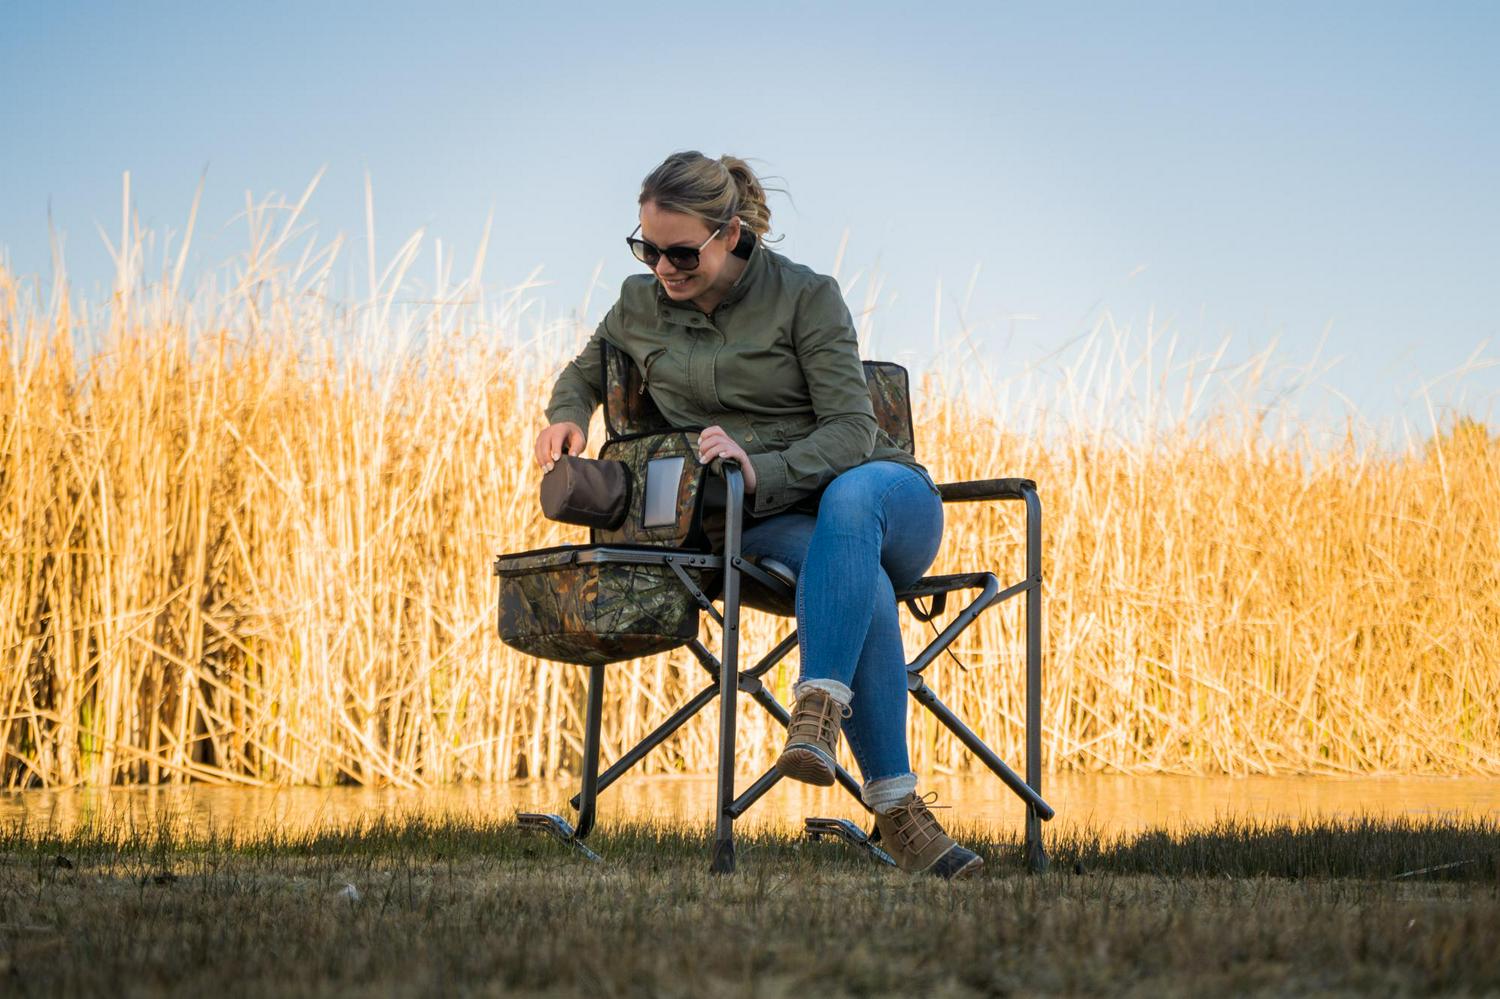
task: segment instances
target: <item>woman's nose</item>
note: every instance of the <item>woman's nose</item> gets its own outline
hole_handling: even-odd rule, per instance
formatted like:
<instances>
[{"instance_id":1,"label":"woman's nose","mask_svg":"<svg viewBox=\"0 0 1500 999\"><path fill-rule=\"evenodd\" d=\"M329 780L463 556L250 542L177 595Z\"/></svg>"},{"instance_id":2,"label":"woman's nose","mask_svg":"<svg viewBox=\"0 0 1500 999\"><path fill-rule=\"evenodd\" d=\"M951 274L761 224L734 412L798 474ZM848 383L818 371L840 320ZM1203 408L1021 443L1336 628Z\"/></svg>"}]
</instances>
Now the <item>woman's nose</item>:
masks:
<instances>
[{"instance_id":1,"label":"woman's nose","mask_svg":"<svg viewBox=\"0 0 1500 999\"><path fill-rule=\"evenodd\" d=\"M672 276L677 272L677 268L673 266L665 255L662 255L653 267L653 271L658 274L664 276Z\"/></svg>"}]
</instances>

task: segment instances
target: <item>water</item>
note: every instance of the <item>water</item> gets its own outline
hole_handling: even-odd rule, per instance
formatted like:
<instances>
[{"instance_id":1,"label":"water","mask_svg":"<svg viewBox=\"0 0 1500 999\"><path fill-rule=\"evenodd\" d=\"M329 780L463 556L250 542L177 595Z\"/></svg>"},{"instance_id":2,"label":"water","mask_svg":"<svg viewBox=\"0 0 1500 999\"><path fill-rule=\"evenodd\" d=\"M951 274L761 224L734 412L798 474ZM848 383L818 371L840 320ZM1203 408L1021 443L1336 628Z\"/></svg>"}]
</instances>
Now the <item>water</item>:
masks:
<instances>
[{"instance_id":1,"label":"water","mask_svg":"<svg viewBox=\"0 0 1500 999\"><path fill-rule=\"evenodd\" d=\"M506 817L518 809L552 811L571 817L565 803L577 784L516 782L499 784L467 784L420 790L347 787L258 789L203 786L0 792L0 823L65 830L94 821L152 829L164 823L243 837L276 829L286 833L405 815ZM1113 776L1068 774L1047 777L1043 792L1059 813L1051 826L1085 826L1107 832L1132 832L1147 828L1176 828L1230 818L1303 822L1327 818L1372 815L1430 819L1468 817L1500 820L1500 778L1370 777L1366 778ZM714 808L714 783L707 777L638 777L623 780L601 795L601 823L639 818L707 826ZM1020 829L1023 807L997 779L975 776L926 778L921 789L935 791L950 810L938 813L947 824L985 827L999 832ZM738 826L795 829L807 814L863 819L863 811L838 788L824 789L784 782L762 799Z\"/></svg>"}]
</instances>

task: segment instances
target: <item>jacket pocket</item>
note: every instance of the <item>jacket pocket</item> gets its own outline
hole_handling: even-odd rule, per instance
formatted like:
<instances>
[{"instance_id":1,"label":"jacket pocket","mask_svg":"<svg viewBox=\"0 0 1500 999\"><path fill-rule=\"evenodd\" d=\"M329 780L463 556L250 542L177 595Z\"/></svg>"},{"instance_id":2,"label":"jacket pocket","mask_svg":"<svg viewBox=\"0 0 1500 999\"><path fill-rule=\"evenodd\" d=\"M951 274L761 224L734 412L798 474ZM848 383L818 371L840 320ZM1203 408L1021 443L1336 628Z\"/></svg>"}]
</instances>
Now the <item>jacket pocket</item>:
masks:
<instances>
[{"instance_id":1,"label":"jacket pocket","mask_svg":"<svg viewBox=\"0 0 1500 999\"><path fill-rule=\"evenodd\" d=\"M659 348L648 353L639 366L641 375L640 380L640 392L644 395L649 385L653 384L653 367L669 353L669 348Z\"/></svg>"}]
</instances>

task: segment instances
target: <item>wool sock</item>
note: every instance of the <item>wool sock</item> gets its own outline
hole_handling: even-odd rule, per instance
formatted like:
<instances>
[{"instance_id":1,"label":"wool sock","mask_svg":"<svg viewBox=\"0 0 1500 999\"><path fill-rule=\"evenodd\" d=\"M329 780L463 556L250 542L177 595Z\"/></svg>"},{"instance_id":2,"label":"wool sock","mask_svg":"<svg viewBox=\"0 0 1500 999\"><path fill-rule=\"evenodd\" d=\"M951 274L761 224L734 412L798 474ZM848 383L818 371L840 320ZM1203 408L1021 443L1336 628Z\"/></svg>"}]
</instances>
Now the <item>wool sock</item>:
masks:
<instances>
[{"instance_id":1,"label":"wool sock","mask_svg":"<svg viewBox=\"0 0 1500 999\"><path fill-rule=\"evenodd\" d=\"M917 784L917 776L913 773L907 773L868 782L863 786L862 795L865 804L878 813L887 813L896 805L914 792Z\"/></svg>"},{"instance_id":2,"label":"wool sock","mask_svg":"<svg viewBox=\"0 0 1500 999\"><path fill-rule=\"evenodd\" d=\"M840 704L847 707L852 702L852 690L846 685L838 681L827 679L803 680L794 685L793 692L794 698L800 697L807 690L817 690L825 692Z\"/></svg>"}]
</instances>

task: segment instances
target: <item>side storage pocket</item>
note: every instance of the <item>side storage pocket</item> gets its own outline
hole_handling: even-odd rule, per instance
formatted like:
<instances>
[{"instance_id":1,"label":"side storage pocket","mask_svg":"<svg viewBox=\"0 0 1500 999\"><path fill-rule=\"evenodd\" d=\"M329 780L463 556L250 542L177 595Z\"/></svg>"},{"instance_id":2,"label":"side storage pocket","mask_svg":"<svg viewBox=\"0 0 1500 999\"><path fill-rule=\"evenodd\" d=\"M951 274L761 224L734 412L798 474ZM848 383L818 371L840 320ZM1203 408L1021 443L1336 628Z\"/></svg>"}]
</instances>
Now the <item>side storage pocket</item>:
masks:
<instances>
[{"instance_id":1,"label":"side storage pocket","mask_svg":"<svg viewBox=\"0 0 1500 999\"><path fill-rule=\"evenodd\" d=\"M500 638L509 646L539 658L592 666L634 659L677 648L698 636L698 605L668 564L636 564L611 559L595 546L568 546L500 556L493 569L500 580L498 627ZM687 569L690 576L701 586L701 570Z\"/></svg>"}]
</instances>

